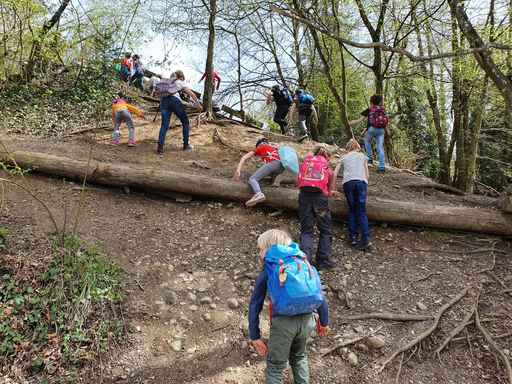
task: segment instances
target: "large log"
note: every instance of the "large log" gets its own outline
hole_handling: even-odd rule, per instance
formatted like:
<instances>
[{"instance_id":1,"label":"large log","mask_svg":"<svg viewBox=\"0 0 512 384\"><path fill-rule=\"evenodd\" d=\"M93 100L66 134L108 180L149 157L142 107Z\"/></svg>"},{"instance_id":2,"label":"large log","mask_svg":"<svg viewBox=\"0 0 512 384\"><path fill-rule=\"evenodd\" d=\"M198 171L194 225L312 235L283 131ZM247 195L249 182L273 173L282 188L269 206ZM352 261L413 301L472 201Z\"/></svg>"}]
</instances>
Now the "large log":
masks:
<instances>
[{"instance_id":1,"label":"large log","mask_svg":"<svg viewBox=\"0 0 512 384\"><path fill-rule=\"evenodd\" d=\"M151 190L170 191L233 201L245 201L251 197L253 192L249 184L148 168L133 168L123 165L109 164L92 161L88 174L88 181L114 186L133 186ZM388 222L421 226L505 235L512 235L512 215L497 211L465 207L438 206L386 200L375 202L367 202L367 214L370 221ZM39 172L57 175L61 177L83 180L87 167L86 162L40 153L29 153L17 151L12 154L18 165L24 168L28 167L35 168ZM298 211L298 190L266 187L262 189L268 199L262 204L282 209ZM348 216L348 208L344 199L329 199L332 216ZM0 153L2 157L7 158L5 154Z\"/></svg>"}]
</instances>

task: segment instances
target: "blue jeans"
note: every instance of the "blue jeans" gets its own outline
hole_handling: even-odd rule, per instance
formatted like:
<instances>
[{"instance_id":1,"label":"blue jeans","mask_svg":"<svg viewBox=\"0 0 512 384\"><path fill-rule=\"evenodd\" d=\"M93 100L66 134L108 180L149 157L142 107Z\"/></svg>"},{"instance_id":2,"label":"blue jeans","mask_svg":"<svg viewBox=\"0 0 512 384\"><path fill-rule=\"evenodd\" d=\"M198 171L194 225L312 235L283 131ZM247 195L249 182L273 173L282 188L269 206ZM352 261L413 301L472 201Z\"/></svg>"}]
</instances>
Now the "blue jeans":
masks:
<instances>
[{"instance_id":1,"label":"blue jeans","mask_svg":"<svg viewBox=\"0 0 512 384\"><path fill-rule=\"evenodd\" d=\"M328 203L328 198L324 193L320 192L314 193L301 191L298 198L299 204L299 218L301 227L300 232L300 249L306 254L308 261L313 262L313 256L314 221L317 220L317 225L320 235L316 257L317 263L321 262L328 261L330 255L333 235L331 227L331 215Z\"/></svg>"},{"instance_id":2,"label":"blue jeans","mask_svg":"<svg viewBox=\"0 0 512 384\"><path fill-rule=\"evenodd\" d=\"M144 74L142 71L138 71L133 74L129 83L129 85L131 85L135 82L137 81L138 82L141 89L144 93L146 92L143 81Z\"/></svg>"},{"instance_id":3,"label":"blue jeans","mask_svg":"<svg viewBox=\"0 0 512 384\"><path fill-rule=\"evenodd\" d=\"M173 113L178 117L182 124L183 128L183 139L184 143L188 143L189 139L189 131L190 129L189 120L185 110L182 102L179 98L172 96L166 97L161 100L161 113L162 121L158 141L158 145L164 145L166 136L170 121L171 115Z\"/></svg>"},{"instance_id":4,"label":"blue jeans","mask_svg":"<svg viewBox=\"0 0 512 384\"><path fill-rule=\"evenodd\" d=\"M379 159L379 168L385 168L385 155L383 147L384 140L385 130L381 128L370 127L366 132L365 139L365 149L367 153L370 160L374 160L373 159L371 144L372 139L374 138L376 139L377 151Z\"/></svg>"},{"instance_id":5,"label":"blue jeans","mask_svg":"<svg viewBox=\"0 0 512 384\"><path fill-rule=\"evenodd\" d=\"M343 189L349 208L349 233L350 237L358 237L358 224L361 234L361 241L370 240L370 233L368 221L366 213L366 207L367 185L364 181L356 180L352 180L343 184Z\"/></svg>"}]
</instances>

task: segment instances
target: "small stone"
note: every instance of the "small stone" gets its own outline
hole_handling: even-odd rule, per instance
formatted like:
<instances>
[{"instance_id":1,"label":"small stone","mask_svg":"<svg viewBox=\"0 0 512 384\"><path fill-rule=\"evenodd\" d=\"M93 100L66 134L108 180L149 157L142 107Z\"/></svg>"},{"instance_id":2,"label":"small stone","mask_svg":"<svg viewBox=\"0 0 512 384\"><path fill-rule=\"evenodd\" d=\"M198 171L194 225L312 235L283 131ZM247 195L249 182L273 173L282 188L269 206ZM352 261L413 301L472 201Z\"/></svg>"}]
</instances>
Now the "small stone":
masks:
<instances>
[{"instance_id":1,"label":"small stone","mask_svg":"<svg viewBox=\"0 0 512 384\"><path fill-rule=\"evenodd\" d=\"M344 268L348 270L351 270L352 268L352 264L346 263L345 265L344 263Z\"/></svg>"},{"instance_id":2,"label":"small stone","mask_svg":"<svg viewBox=\"0 0 512 384\"><path fill-rule=\"evenodd\" d=\"M155 305L162 305L165 303L162 301L157 301L156 300Z\"/></svg>"},{"instance_id":3,"label":"small stone","mask_svg":"<svg viewBox=\"0 0 512 384\"><path fill-rule=\"evenodd\" d=\"M191 311L197 311L198 307L195 305L190 305L189 308Z\"/></svg>"},{"instance_id":4,"label":"small stone","mask_svg":"<svg viewBox=\"0 0 512 384\"><path fill-rule=\"evenodd\" d=\"M386 344L384 339L381 338L376 336L372 336L374 337L368 337L366 340L366 344L369 348L376 349L381 348Z\"/></svg>"},{"instance_id":5,"label":"small stone","mask_svg":"<svg viewBox=\"0 0 512 384\"><path fill-rule=\"evenodd\" d=\"M141 327L140 326L136 326L136 328L137 332L141 332Z\"/></svg>"},{"instance_id":6,"label":"small stone","mask_svg":"<svg viewBox=\"0 0 512 384\"><path fill-rule=\"evenodd\" d=\"M194 293L190 292L188 294L188 299L192 301L194 301L198 298L197 297Z\"/></svg>"},{"instance_id":7,"label":"small stone","mask_svg":"<svg viewBox=\"0 0 512 384\"><path fill-rule=\"evenodd\" d=\"M185 351L190 354L191 354L195 352L196 351L196 347L191 347L193 348L189 348Z\"/></svg>"},{"instance_id":8,"label":"small stone","mask_svg":"<svg viewBox=\"0 0 512 384\"><path fill-rule=\"evenodd\" d=\"M206 313L204 314L203 315L203 319L208 322L210 322L212 318L210 313Z\"/></svg>"},{"instance_id":9,"label":"small stone","mask_svg":"<svg viewBox=\"0 0 512 384\"><path fill-rule=\"evenodd\" d=\"M202 304L211 304L212 302L212 298L208 296L206 296L202 298L201 297L200 302Z\"/></svg>"},{"instance_id":10,"label":"small stone","mask_svg":"<svg viewBox=\"0 0 512 384\"><path fill-rule=\"evenodd\" d=\"M416 304L419 309L422 310L426 310L427 308L423 303L419 302L416 303Z\"/></svg>"},{"instance_id":11,"label":"small stone","mask_svg":"<svg viewBox=\"0 0 512 384\"><path fill-rule=\"evenodd\" d=\"M247 322L244 322L242 325L242 329L243 333L245 336L249 336L249 326Z\"/></svg>"},{"instance_id":12,"label":"small stone","mask_svg":"<svg viewBox=\"0 0 512 384\"><path fill-rule=\"evenodd\" d=\"M510 357L510 350L508 349L503 349L502 351L504 355L508 357L509 355Z\"/></svg>"},{"instance_id":13,"label":"small stone","mask_svg":"<svg viewBox=\"0 0 512 384\"><path fill-rule=\"evenodd\" d=\"M175 304L177 302L178 298L176 293L172 291L164 291L163 295L162 295L165 302L166 303L169 305Z\"/></svg>"},{"instance_id":14,"label":"small stone","mask_svg":"<svg viewBox=\"0 0 512 384\"><path fill-rule=\"evenodd\" d=\"M348 362L350 366L357 366L358 362L358 360L356 354L352 352L351 351L348 355Z\"/></svg>"},{"instance_id":15,"label":"small stone","mask_svg":"<svg viewBox=\"0 0 512 384\"><path fill-rule=\"evenodd\" d=\"M216 309L217 307L218 306L214 303L210 304L210 306L211 309Z\"/></svg>"},{"instance_id":16,"label":"small stone","mask_svg":"<svg viewBox=\"0 0 512 384\"><path fill-rule=\"evenodd\" d=\"M230 309L235 309L239 307L239 304L237 300L233 298L229 299L228 298L227 304Z\"/></svg>"},{"instance_id":17,"label":"small stone","mask_svg":"<svg viewBox=\"0 0 512 384\"><path fill-rule=\"evenodd\" d=\"M172 342L170 345L171 349L176 352L181 351L181 344L182 344L180 340L179 340Z\"/></svg>"}]
</instances>

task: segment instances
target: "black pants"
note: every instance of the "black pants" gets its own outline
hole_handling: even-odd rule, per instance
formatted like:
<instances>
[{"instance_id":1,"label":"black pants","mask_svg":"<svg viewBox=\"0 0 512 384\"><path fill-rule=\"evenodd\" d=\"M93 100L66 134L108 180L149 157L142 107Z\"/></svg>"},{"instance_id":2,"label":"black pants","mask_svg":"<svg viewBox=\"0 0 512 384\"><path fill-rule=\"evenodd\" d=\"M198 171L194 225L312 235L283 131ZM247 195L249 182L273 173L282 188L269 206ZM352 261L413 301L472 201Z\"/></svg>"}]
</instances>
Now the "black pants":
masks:
<instances>
[{"instance_id":1,"label":"black pants","mask_svg":"<svg viewBox=\"0 0 512 384\"><path fill-rule=\"evenodd\" d=\"M283 119L285 118L289 111L290 106L286 105L278 105L276 111L273 121L277 123L280 127L282 135L283 134L285 134L286 127L287 125L287 121Z\"/></svg>"}]
</instances>

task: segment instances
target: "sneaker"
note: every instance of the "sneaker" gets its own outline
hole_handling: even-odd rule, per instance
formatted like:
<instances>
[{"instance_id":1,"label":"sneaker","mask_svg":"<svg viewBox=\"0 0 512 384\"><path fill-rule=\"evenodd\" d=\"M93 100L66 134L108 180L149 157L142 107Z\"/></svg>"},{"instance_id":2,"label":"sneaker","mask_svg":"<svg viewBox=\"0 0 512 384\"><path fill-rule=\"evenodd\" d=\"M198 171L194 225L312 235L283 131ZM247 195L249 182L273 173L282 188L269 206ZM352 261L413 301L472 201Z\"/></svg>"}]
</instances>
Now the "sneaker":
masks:
<instances>
[{"instance_id":1,"label":"sneaker","mask_svg":"<svg viewBox=\"0 0 512 384\"><path fill-rule=\"evenodd\" d=\"M301 136L300 136L298 140L301 142L304 140L308 139L310 137L306 134Z\"/></svg>"},{"instance_id":2,"label":"sneaker","mask_svg":"<svg viewBox=\"0 0 512 384\"><path fill-rule=\"evenodd\" d=\"M157 154L163 154L164 152L164 146L162 145L158 145L157 152Z\"/></svg>"},{"instance_id":3,"label":"sneaker","mask_svg":"<svg viewBox=\"0 0 512 384\"><path fill-rule=\"evenodd\" d=\"M183 145L183 150L190 150L194 149L194 146L187 143Z\"/></svg>"},{"instance_id":4,"label":"sneaker","mask_svg":"<svg viewBox=\"0 0 512 384\"><path fill-rule=\"evenodd\" d=\"M333 262L329 260L324 260L326 261L321 261L317 262L317 267L315 268L319 271L325 270L329 270L334 268L334 266Z\"/></svg>"},{"instance_id":5,"label":"sneaker","mask_svg":"<svg viewBox=\"0 0 512 384\"><path fill-rule=\"evenodd\" d=\"M368 162L368 164L373 164L373 159L369 159Z\"/></svg>"},{"instance_id":6,"label":"sneaker","mask_svg":"<svg viewBox=\"0 0 512 384\"><path fill-rule=\"evenodd\" d=\"M371 240L370 239L364 240L362 240L356 243L355 248L358 250L362 250L367 248L371 246L372 244Z\"/></svg>"},{"instance_id":7,"label":"sneaker","mask_svg":"<svg viewBox=\"0 0 512 384\"><path fill-rule=\"evenodd\" d=\"M134 141L129 141L129 144L128 145L132 147L136 147L139 145Z\"/></svg>"},{"instance_id":8,"label":"sneaker","mask_svg":"<svg viewBox=\"0 0 512 384\"><path fill-rule=\"evenodd\" d=\"M116 147L118 143L117 141L110 141L108 144L109 146Z\"/></svg>"},{"instance_id":9,"label":"sneaker","mask_svg":"<svg viewBox=\"0 0 512 384\"><path fill-rule=\"evenodd\" d=\"M380 167L378 168L377 168L376 172L379 173L383 173L384 175L385 171L385 168L381 167Z\"/></svg>"},{"instance_id":10,"label":"sneaker","mask_svg":"<svg viewBox=\"0 0 512 384\"><path fill-rule=\"evenodd\" d=\"M357 243L358 242L357 237L350 237L349 240L350 245L355 246Z\"/></svg>"},{"instance_id":11,"label":"sneaker","mask_svg":"<svg viewBox=\"0 0 512 384\"><path fill-rule=\"evenodd\" d=\"M261 192L260 192L258 193L257 193L249 200L245 203L247 207L248 206L253 206L260 202L262 202L266 200L266 199L265 195Z\"/></svg>"}]
</instances>

